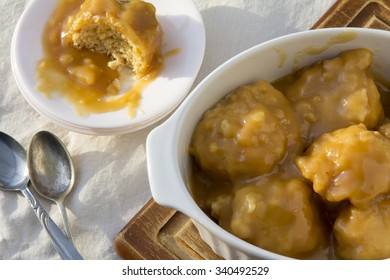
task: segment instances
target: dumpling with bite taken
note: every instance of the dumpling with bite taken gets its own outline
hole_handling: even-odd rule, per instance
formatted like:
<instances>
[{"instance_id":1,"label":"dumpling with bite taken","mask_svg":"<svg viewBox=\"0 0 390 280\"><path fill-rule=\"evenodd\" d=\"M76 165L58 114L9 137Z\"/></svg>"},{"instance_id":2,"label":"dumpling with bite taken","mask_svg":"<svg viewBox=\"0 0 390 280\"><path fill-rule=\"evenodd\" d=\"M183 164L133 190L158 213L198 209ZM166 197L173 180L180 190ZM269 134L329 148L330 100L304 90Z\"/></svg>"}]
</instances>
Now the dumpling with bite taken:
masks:
<instances>
[{"instance_id":1,"label":"dumpling with bite taken","mask_svg":"<svg viewBox=\"0 0 390 280\"><path fill-rule=\"evenodd\" d=\"M156 17L156 9L152 4L139 0L118 1L116 0L86 0L75 14L68 17L68 20L64 23L63 34L63 40L68 44L72 45L77 48L84 48L101 53L109 54L113 59L109 67L115 68L125 66L130 67L138 77L142 77L146 75L155 64L160 63L160 52L162 41L163 32Z\"/></svg>"}]
</instances>

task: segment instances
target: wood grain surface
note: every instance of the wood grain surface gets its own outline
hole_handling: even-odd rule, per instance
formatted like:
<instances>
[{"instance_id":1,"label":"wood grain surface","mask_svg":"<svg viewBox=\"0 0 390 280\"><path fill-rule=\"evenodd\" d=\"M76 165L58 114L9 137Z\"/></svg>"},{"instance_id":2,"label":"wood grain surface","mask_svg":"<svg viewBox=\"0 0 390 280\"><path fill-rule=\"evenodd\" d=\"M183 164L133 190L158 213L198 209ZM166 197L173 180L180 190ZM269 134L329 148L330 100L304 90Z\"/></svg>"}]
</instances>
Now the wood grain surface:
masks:
<instances>
[{"instance_id":1,"label":"wood grain surface","mask_svg":"<svg viewBox=\"0 0 390 280\"><path fill-rule=\"evenodd\" d=\"M360 0L339 0L313 25L312 29L335 27L360 27L390 30L390 0L378 0L374 1Z\"/></svg>"},{"instance_id":2,"label":"wood grain surface","mask_svg":"<svg viewBox=\"0 0 390 280\"><path fill-rule=\"evenodd\" d=\"M117 235L114 243L116 251L121 258L126 259L136 259L155 260L162 259L166 260L183 259L204 259L215 260L220 259L200 237L190 218L177 211L160 206L151 199ZM339 0L313 25L312 29L335 27L360 27L390 30L390 0L379 0L375 1L359 0Z\"/></svg>"}]
</instances>

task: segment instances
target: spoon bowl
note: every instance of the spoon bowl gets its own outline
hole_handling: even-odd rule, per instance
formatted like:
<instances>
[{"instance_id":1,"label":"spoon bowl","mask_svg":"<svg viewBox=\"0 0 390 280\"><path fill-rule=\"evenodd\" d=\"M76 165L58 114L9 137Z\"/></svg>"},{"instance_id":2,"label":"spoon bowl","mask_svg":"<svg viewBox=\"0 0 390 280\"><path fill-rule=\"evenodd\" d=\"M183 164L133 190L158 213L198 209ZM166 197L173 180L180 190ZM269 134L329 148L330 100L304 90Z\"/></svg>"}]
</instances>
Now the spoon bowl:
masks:
<instances>
[{"instance_id":1,"label":"spoon bowl","mask_svg":"<svg viewBox=\"0 0 390 280\"><path fill-rule=\"evenodd\" d=\"M20 191L27 185L28 179L28 171L26 163L26 153L24 148L6 134L0 131L0 189L8 191Z\"/></svg>"},{"instance_id":2,"label":"spoon bowl","mask_svg":"<svg viewBox=\"0 0 390 280\"><path fill-rule=\"evenodd\" d=\"M71 241L73 240L70 229L66 209L64 205L65 198L71 190L74 184L74 166L70 155L65 146L57 136L47 131L40 131L33 136L28 151L27 160L30 179L37 192L42 196L56 203L59 209L64 225L65 232L67 236Z\"/></svg>"},{"instance_id":3,"label":"spoon bowl","mask_svg":"<svg viewBox=\"0 0 390 280\"><path fill-rule=\"evenodd\" d=\"M10 136L0 131L0 190L9 191L19 191L26 197L43 227L47 232L51 239L53 245L63 259L71 260L79 260L83 259L82 257L73 245L57 226L33 195L27 185L29 181L29 177L27 165L27 155L25 149L14 139Z\"/></svg>"}]
</instances>

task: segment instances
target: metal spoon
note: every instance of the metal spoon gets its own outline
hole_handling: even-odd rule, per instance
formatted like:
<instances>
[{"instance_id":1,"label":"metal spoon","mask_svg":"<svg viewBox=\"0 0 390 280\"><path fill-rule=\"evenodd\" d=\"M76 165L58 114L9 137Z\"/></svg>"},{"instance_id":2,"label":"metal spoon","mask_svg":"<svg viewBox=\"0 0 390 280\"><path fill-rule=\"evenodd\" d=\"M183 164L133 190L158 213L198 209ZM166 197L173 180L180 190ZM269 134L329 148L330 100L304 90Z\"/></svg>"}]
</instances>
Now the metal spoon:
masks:
<instances>
[{"instance_id":1,"label":"metal spoon","mask_svg":"<svg viewBox=\"0 0 390 280\"><path fill-rule=\"evenodd\" d=\"M74 243L69 226L68 216L64 204L64 200L73 187L74 179L74 167L70 155L65 146L58 137L47 131L41 131L34 135L30 143L27 156L27 160L30 178L31 181L37 192L42 196L56 203L60 212L64 225L65 233L70 240Z\"/></svg>"},{"instance_id":2,"label":"metal spoon","mask_svg":"<svg viewBox=\"0 0 390 280\"><path fill-rule=\"evenodd\" d=\"M9 191L20 191L26 197L42 225L49 235L53 245L63 259L71 260L82 260L82 257L70 241L61 231L36 199L27 186L29 180L27 164L27 157L26 152L22 146L14 139L10 136L0 131L0 190Z\"/></svg>"}]
</instances>

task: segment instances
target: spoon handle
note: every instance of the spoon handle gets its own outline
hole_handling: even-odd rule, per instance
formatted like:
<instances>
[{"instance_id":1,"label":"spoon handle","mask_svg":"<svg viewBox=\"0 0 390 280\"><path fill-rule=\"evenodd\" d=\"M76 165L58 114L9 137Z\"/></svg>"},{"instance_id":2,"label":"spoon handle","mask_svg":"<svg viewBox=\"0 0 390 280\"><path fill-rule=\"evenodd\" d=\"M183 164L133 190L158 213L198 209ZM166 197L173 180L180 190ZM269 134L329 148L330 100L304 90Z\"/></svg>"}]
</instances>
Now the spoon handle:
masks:
<instances>
[{"instance_id":1,"label":"spoon handle","mask_svg":"<svg viewBox=\"0 0 390 280\"><path fill-rule=\"evenodd\" d=\"M27 199L30 203L37 217L51 238L52 243L62 258L66 260L82 260L82 257L70 241L66 237L54 222L36 199L29 189L27 187L21 190L23 194Z\"/></svg>"},{"instance_id":2,"label":"spoon handle","mask_svg":"<svg viewBox=\"0 0 390 280\"><path fill-rule=\"evenodd\" d=\"M58 208L63 221L64 226L65 234L70 241L74 244L73 238L70 230L69 223L69 222L66 209L64 205L63 200L61 200L56 202Z\"/></svg>"}]
</instances>

